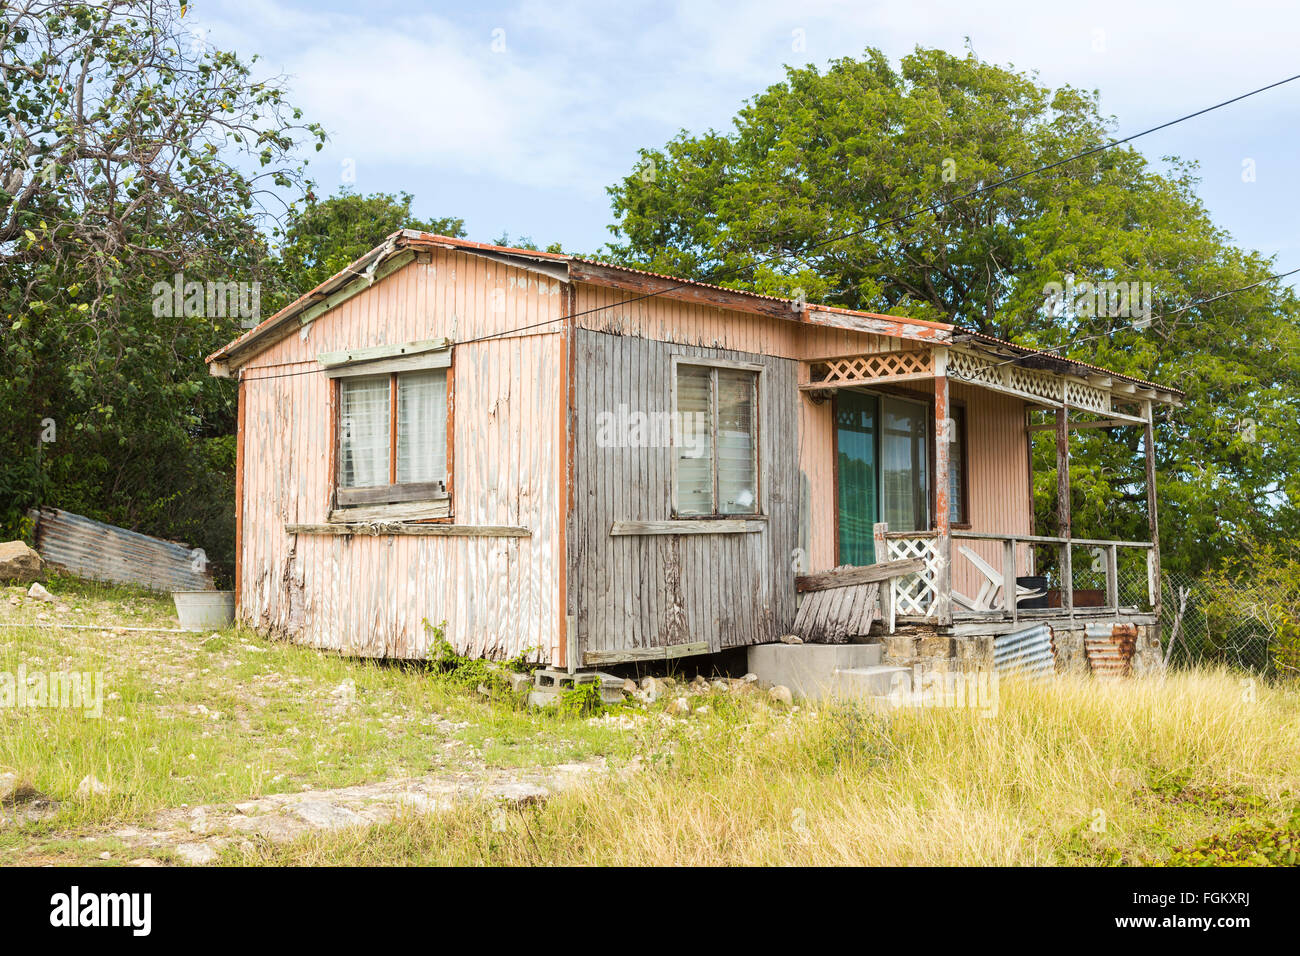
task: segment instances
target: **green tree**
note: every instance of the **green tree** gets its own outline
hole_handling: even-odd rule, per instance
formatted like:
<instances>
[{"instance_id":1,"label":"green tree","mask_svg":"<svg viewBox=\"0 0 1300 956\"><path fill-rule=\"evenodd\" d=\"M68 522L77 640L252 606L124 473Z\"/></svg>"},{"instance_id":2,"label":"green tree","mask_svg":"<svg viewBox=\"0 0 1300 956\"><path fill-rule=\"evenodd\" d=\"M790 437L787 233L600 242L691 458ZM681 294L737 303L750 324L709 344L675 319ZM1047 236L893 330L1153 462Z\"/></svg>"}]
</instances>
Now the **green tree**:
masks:
<instances>
[{"instance_id":1,"label":"green tree","mask_svg":"<svg viewBox=\"0 0 1300 956\"><path fill-rule=\"evenodd\" d=\"M963 194L1107 143L1113 123L1100 113L1096 93L1043 87L1033 76L937 50L917 49L895 68L881 52L869 48L861 59L839 59L825 68L787 68L785 79L743 104L729 132L681 133L660 149L642 149L637 167L609 189L617 222L606 255L619 262L753 290L849 307L945 321L1177 386L1188 391L1187 405L1159 419L1157 447L1166 566L1196 570L1254 536L1297 536L1300 496L1300 340L1295 295L1273 283L1191 309L1188 304L1264 279L1276 270L1271 259L1236 248L1196 196L1195 165L1170 158L1160 171L1132 148L1113 148L965 199ZM1141 537L1146 524L1139 436L1127 429L1111 433L1081 432L1072 437L1075 533ZM1051 308L1045 289L1069 278L1152 283L1154 322L1141 329L1109 317ZM1040 440L1036 454L1040 527L1054 525L1053 460Z\"/></svg>"},{"instance_id":2,"label":"green tree","mask_svg":"<svg viewBox=\"0 0 1300 956\"><path fill-rule=\"evenodd\" d=\"M250 66L231 53L213 49L181 25L175 8L145 0L105 0L96 4L33 0L0 6L0 267L6 275L0 298L0 533L14 534L31 505L52 504L148 532L188 540L228 567L233 535L233 387L208 377L202 357L240 332L250 317L225 308L171 309L173 282L259 283L267 248L262 237L271 214L266 199L304 184L297 148L304 142L322 143L324 134L289 104L281 80L256 80Z\"/></svg>"},{"instance_id":3,"label":"green tree","mask_svg":"<svg viewBox=\"0 0 1300 956\"><path fill-rule=\"evenodd\" d=\"M304 204L291 208L282 232L275 265L276 287L270 301L273 311L315 287L385 240L387 236L401 229L413 229L453 237L465 237L464 219L444 218L425 221L414 218L411 212L412 195L404 192L396 196L380 193L363 196L344 190L324 200L316 200L310 194Z\"/></svg>"}]
</instances>

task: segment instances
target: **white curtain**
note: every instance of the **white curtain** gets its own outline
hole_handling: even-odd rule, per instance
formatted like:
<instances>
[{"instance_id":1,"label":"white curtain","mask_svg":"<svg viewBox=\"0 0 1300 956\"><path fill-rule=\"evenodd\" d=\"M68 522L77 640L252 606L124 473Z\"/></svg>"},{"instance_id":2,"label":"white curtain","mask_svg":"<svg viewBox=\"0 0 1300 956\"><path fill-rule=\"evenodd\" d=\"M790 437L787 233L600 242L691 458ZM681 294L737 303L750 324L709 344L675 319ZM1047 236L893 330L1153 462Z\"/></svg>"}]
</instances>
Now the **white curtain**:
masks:
<instances>
[{"instance_id":1,"label":"white curtain","mask_svg":"<svg viewBox=\"0 0 1300 956\"><path fill-rule=\"evenodd\" d=\"M438 369L426 372L398 374L398 402L397 483L446 481L446 369Z\"/></svg>"},{"instance_id":2,"label":"white curtain","mask_svg":"<svg viewBox=\"0 0 1300 956\"><path fill-rule=\"evenodd\" d=\"M340 485L346 488L362 488L389 484L390 398L388 376L340 381Z\"/></svg>"},{"instance_id":3,"label":"white curtain","mask_svg":"<svg viewBox=\"0 0 1300 956\"><path fill-rule=\"evenodd\" d=\"M883 425L881 436L881 478L885 519L891 531L914 531L929 529L926 480L927 459L926 448L928 407L918 403L884 397L881 402Z\"/></svg>"}]
</instances>

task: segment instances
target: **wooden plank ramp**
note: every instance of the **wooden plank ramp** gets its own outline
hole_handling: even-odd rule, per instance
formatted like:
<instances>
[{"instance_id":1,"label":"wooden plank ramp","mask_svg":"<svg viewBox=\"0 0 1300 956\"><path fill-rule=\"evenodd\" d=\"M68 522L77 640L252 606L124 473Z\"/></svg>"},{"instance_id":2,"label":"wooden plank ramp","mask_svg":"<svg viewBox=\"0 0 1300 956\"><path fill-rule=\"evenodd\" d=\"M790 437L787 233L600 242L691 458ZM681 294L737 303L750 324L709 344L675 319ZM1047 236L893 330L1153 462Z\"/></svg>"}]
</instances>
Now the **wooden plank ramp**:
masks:
<instances>
[{"instance_id":1,"label":"wooden plank ramp","mask_svg":"<svg viewBox=\"0 0 1300 956\"><path fill-rule=\"evenodd\" d=\"M798 611L792 631L807 643L846 644L853 636L866 635L879 612L879 582L816 590L806 594Z\"/></svg>"}]
</instances>

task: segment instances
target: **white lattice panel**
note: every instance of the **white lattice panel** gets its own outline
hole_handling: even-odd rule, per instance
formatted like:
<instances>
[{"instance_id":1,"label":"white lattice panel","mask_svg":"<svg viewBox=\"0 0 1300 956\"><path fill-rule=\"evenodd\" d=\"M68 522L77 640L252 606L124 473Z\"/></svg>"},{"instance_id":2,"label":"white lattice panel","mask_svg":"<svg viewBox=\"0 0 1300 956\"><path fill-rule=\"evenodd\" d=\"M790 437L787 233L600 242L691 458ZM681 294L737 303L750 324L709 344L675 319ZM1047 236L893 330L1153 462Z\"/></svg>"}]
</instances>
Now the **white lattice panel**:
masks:
<instances>
[{"instance_id":1,"label":"white lattice panel","mask_svg":"<svg viewBox=\"0 0 1300 956\"><path fill-rule=\"evenodd\" d=\"M1067 404L1072 407L1084 409L1100 413L1110 413L1110 396L1107 391L1084 383L1067 380L1065 384L1065 399Z\"/></svg>"},{"instance_id":2,"label":"white lattice panel","mask_svg":"<svg viewBox=\"0 0 1300 956\"><path fill-rule=\"evenodd\" d=\"M901 616L930 616L936 609L936 587L938 555L934 537L892 538L887 539L890 560L922 558L927 565L921 572L892 579L894 614Z\"/></svg>"},{"instance_id":3,"label":"white lattice panel","mask_svg":"<svg viewBox=\"0 0 1300 956\"><path fill-rule=\"evenodd\" d=\"M999 360L954 348L949 358L948 373L953 379L966 381L1022 396L1055 404L1063 402L1071 407L1102 414L1111 412L1111 396L1107 390L1084 382L1068 379L1044 370L1025 368L1003 360Z\"/></svg>"},{"instance_id":4,"label":"white lattice panel","mask_svg":"<svg viewBox=\"0 0 1300 956\"><path fill-rule=\"evenodd\" d=\"M933 370L932 352L926 350L908 350L865 354L832 359L817 364L814 368L816 375L811 383L819 386L830 387L928 374Z\"/></svg>"},{"instance_id":5,"label":"white lattice panel","mask_svg":"<svg viewBox=\"0 0 1300 956\"><path fill-rule=\"evenodd\" d=\"M990 359L960 350L953 350L949 355L948 373L951 377L969 381L991 385L1001 385L1003 380L1002 370Z\"/></svg>"}]
</instances>

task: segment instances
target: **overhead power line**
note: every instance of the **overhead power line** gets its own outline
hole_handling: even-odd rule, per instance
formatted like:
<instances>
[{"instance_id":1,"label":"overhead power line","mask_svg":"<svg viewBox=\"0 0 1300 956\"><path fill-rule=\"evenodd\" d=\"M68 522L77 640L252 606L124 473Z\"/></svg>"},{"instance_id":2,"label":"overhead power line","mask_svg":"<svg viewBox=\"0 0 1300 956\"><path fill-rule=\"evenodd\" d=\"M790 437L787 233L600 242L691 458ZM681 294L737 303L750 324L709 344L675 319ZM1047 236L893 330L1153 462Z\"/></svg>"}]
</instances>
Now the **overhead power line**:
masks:
<instances>
[{"instance_id":1,"label":"overhead power line","mask_svg":"<svg viewBox=\"0 0 1300 956\"><path fill-rule=\"evenodd\" d=\"M933 202L905 214L872 223L863 228L824 239L805 247L797 254L802 255L823 246L861 236L872 230L902 223L918 216L1026 179L1119 146L1226 107L1300 79L1299 73L1118 139L1095 146L1070 156L965 192L955 196ZM480 336L457 343L463 345L507 336L613 308L619 308L693 286L696 282L688 280L627 299ZM792 252L781 252L710 276L701 282L714 284L743 272L796 254ZM308 370L272 376L257 377L263 379L308 374Z\"/></svg>"}]
</instances>

